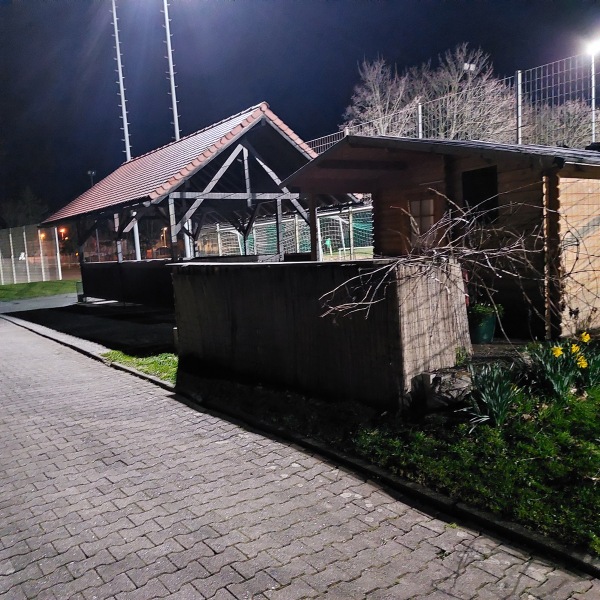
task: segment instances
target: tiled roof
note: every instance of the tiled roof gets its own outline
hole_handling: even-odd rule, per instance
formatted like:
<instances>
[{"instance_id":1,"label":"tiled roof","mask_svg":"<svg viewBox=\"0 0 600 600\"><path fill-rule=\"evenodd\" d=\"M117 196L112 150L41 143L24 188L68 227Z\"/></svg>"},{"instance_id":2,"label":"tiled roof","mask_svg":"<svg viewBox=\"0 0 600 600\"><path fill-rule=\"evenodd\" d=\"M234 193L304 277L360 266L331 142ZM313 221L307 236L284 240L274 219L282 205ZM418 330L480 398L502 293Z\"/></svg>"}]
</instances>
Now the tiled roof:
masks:
<instances>
[{"instance_id":1,"label":"tiled roof","mask_svg":"<svg viewBox=\"0 0 600 600\"><path fill-rule=\"evenodd\" d=\"M288 127L270 110L266 101L190 135L126 162L105 178L44 221L45 225L89 213L96 213L110 208L138 202L158 200L178 187L224 149L262 119L267 119L309 158L313 158L317 155Z\"/></svg>"}]
</instances>

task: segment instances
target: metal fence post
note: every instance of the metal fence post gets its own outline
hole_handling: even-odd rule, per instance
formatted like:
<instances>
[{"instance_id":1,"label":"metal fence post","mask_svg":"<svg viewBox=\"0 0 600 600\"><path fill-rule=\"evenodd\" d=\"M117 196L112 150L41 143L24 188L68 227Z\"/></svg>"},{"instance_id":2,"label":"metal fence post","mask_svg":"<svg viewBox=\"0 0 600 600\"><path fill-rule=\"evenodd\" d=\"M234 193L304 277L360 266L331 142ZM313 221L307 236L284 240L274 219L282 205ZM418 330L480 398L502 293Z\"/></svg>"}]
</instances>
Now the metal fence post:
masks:
<instances>
[{"instance_id":1,"label":"metal fence post","mask_svg":"<svg viewBox=\"0 0 600 600\"><path fill-rule=\"evenodd\" d=\"M38 234L38 239L40 251L40 262L42 277L42 281L46 281L47 279L46 275L46 271L44 263L44 251L43 247L42 234L40 229L37 230Z\"/></svg>"},{"instance_id":2,"label":"metal fence post","mask_svg":"<svg viewBox=\"0 0 600 600\"><path fill-rule=\"evenodd\" d=\"M23 227L23 231L24 253L25 263L27 278L27 283L30 283L31 281L30 271L28 258L27 243L26 229L24 225Z\"/></svg>"},{"instance_id":3,"label":"metal fence post","mask_svg":"<svg viewBox=\"0 0 600 600\"><path fill-rule=\"evenodd\" d=\"M16 272L14 261L14 251L12 234L12 230L10 228L9 231L9 241L11 257L11 263L13 278L13 283L17 283Z\"/></svg>"},{"instance_id":4,"label":"metal fence post","mask_svg":"<svg viewBox=\"0 0 600 600\"><path fill-rule=\"evenodd\" d=\"M516 85L515 89L516 95L516 122L517 132L516 140L517 144L522 144L522 71L518 70L516 73Z\"/></svg>"},{"instance_id":5,"label":"metal fence post","mask_svg":"<svg viewBox=\"0 0 600 600\"><path fill-rule=\"evenodd\" d=\"M317 216L316 219L317 246L317 261L323 261L322 244L321 229L319 216Z\"/></svg>"},{"instance_id":6,"label":"metal fence post","mask_svg":"<svg viewBox=\"0 0 600 600\"><path fill-rule=\"evenodd\" d=\"M595 78L595 56L593 52L591 54L591 107L592 111L591 115L592 137L592 142L596 142L596 101Z\"/></svg>"},{"instance_id":7,"label":"metal fence post","mask_svg":"<svg viewBox=\"0 0 600 600\"><path fill-rule=\"evenodd\" d=\"M60 252L60 248L57 227L54 227L55 240L56 252L57 270L58 278L60 280L62 280L62 270Z\"/></svg>"},{"instance_id":8,"label":"metal fence post","mask_svg":"<svg viewBox=\"0 0 600 600\"><path fill-rule=\"evenodd\" d=\"M1 247L0 248L0 285L4 285L5 284L4 280L3 263L3 259Z\"/></svg>"},{"instance_id":9,"label":"metal fence post","mask_svg":"<svg viewBox=\"0 0 600 600\"><path fill-rule=\"evenodd\" d=\"M218 253L219 257L223 255L222 248L222 241L221 237L220 226L218 222L216 225L217 239Z\"/></svg>"},{"instance_id":10,"label":"metal fence post","mask_svg":"<svg viewBox=\"0 0 600 600\"><path fill-rule=\"evenodd\" d=\"M350 255L350 259L353 260L355 259L354 244L353 216L353 208L349 206L348 222L349 220L349 235Z\"/></svg>"}]
</instances>

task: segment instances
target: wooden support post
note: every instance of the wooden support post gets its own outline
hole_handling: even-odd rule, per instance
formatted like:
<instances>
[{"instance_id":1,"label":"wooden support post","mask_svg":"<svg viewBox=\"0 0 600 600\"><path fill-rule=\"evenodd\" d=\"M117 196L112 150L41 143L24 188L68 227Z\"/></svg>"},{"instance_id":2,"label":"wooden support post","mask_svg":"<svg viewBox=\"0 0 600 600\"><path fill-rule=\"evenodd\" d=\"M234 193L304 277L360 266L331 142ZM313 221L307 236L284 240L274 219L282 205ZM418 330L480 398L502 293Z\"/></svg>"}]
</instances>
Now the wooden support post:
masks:
<instances>
[{"instance_id":1,"label":"wooden support post","mask_svg":"<svg viewBox=\"0 0 600 600\"><path fill-rule=\"evenodd\" d=\"M174 204L174 200L170 195L168 198L169 224L169 232L171 252L171 257L174 262L177 258L177 233L175 232L176 222L175 208Z\"/></svg>"},{"instance_id":2,"label":"wooden support post","mask_svg":"<svg viewBox=\"0 0 600 600\"><path fill-rule=\"evenodd\" d=\"M311 193L308 195L309 215L310 237L311 259L313 261L317 261L319 253L317 227L318 226L317 222L316 199L315 194Z\"/></svg>"},{"instance_id":3,"label":"wooden support post","mask_svg":"<svg viewBox=\"0 0 600 600\"><path fill-rule=\"evenodd\" d=\"M138 223L137 220L136 220L133 226L133 233L135 249L135 260L137 261L141 261L141 254Z\"/></svg>"},{"instance_id":4,"label":"wooden support post","mask_svg":"<svg viewBox=\"0 0 600 600\"><path fill-rule=\"evenodd\" d=\"M545 250L545 316L546 338L552 340L557 339L561 334L561 314L560 307L562 297L560 247L559 200L559 180L556 170L547 171L544 178L545 188L545 220L544 224L546 245Z\"/></svg>"},{"instance_id":5,"label":"wooden support post","mask_svg":"<svg viewBox=\"0 0 600 600\"><path fill-rule=\"evenodd\" d=\"M120 234L119 230L120 226L120 219L118 213L114 213L114 222L115 236L117 259L118 264L123 262L122 242L120 238Z\"/></svg>"}]
</instances>

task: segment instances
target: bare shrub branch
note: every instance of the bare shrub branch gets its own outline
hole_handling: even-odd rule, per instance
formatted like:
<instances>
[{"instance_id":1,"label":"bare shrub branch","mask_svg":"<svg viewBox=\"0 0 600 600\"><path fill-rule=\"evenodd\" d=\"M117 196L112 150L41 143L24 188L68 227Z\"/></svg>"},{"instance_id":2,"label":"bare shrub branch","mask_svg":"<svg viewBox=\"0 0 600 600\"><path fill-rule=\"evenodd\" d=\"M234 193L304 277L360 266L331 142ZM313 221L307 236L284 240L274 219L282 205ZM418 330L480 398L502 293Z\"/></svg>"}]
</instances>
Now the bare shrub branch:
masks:
<instances>
[{"instance_id":1,"label":"bare shrub branch","mask_svg":"<svg viewBox=\"0 0 600 600\"><path fill-rule=\"evenodd\" d=\"M473 301L486 302L495 307L498 284L503 280L512 285L531 312L543 321L547 318L545 301L550 303L549 309L555 318L564 319L566 314L578 321L577 327L581 329L590 324L600 302L600 256L593 253L595 246L587 247L586 241L569 222L565 215L560 216L563 228L558 251L561 263L549 269L550 255L546 243L541 206L519 203L509 204L483 211L479 206L461 207L432 188L431 192L447 203L448 210L430 229L421 233L417 220L407 211L401 209L409 225L410 239L404 240L410 249L407 254L370 269L336 287L321 298L325 315L343 315L361 312L367 317L372 306L383 300L387 284L392 281L398 266L413 267L413 273L406 276L435 278L440 266L456 261L464 271L466 288L462 292ZM539 217L518 228L506 225L512 220L508 217L526 209ZM555 286L557 300L547 294L548 286ZM568 266L565 262L565 252L570 252ZM570 309L570 303L576 301L578 309ZM582 315L581 300L585 299L585 309ZM546 217L556 213L546 210ZM600 218L596 227L600 229ZM407 235L396 231L399 236ZM546 299L540 305L540 298Z\"/></svg>"}]
</instances>

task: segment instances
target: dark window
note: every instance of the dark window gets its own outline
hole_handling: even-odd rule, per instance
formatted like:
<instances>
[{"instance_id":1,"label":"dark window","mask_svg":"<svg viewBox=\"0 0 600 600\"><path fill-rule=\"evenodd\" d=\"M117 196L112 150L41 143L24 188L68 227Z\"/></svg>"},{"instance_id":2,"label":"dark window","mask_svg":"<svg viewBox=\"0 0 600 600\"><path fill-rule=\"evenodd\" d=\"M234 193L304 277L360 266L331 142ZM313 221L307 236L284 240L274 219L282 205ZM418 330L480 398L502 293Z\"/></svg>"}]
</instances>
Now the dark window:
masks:
<instances>
[{"instance_id":1,"label":"dark window","mask_svg":"<svg viewBox=\"0 0 600 600\"><path fill-rule=\"evenodd\" d=\"M495 166L471 171L463 172L462 177L463 199L466 208L474 208L479 214L478 221L485 223L489 223L495 220L498 215L498 193L497 168Z\"/></svg>"}]
</instances>

